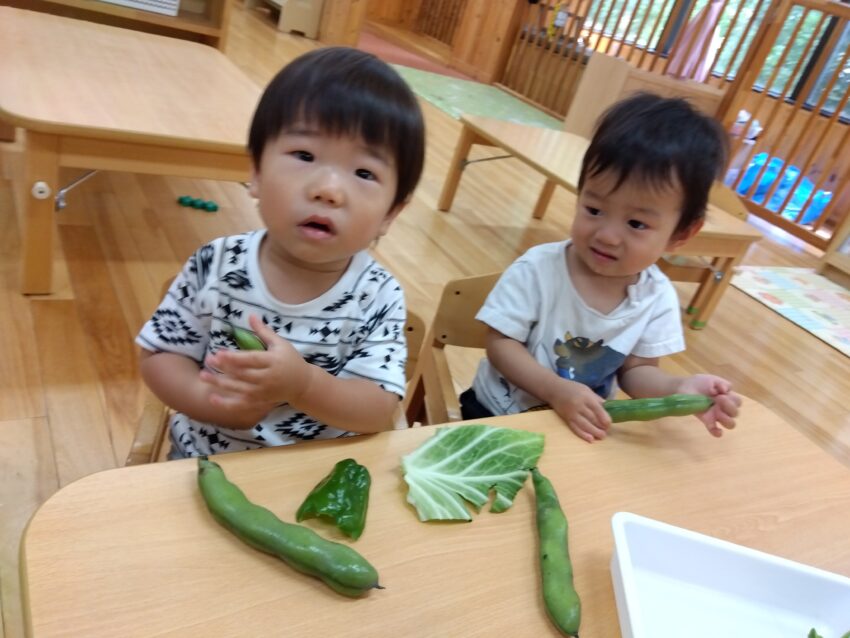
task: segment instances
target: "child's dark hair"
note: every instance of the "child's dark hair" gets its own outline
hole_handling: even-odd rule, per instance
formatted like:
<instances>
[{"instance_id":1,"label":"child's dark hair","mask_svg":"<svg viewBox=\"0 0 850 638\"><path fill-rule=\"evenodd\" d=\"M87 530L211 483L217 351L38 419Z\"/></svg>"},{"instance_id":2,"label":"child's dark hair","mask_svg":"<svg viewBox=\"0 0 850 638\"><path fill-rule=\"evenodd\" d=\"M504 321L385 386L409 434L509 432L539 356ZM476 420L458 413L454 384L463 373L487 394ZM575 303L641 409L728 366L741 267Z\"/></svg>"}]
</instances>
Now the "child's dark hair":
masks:
<instances>
[{"instance_id":1,"label":"child's dark hair","mask_svg":"<svg viewBox=\"0 0 850 638\"><path fill-rule=\"evenodd\" d=\"M616 103L605 112L597 122L593 137L584 157L578 185L581 190L587 177L610 171L617 175L616 189L632 176L652 186L663 187L679 182L684 198L681 214L675 233L679 233L704 218L710 190L714 181L721 177L726 163L728 144L724 131L717 121L699 112L685 100L680 98L664 98L650 93L639 93Z\"/></svg>"},{"instance_id":2,"label":"child's dark hair","mask_svg":"<svg viewBox=\"0 0 850 638\"><path fill-rule=\"evenodd\" d=\"M259 168L265 144L298 123L313 125L330 134L361 136L368 145L386 149L395 163L398 179L393 207L408 199L417 185L423 169L425 145L423 116L415 95L396 71L372 54L348 47L326 47L301 55L283 68L270 82L260 99L250 127L248 146L254 165Z\"/></svg>"}]
</instances>

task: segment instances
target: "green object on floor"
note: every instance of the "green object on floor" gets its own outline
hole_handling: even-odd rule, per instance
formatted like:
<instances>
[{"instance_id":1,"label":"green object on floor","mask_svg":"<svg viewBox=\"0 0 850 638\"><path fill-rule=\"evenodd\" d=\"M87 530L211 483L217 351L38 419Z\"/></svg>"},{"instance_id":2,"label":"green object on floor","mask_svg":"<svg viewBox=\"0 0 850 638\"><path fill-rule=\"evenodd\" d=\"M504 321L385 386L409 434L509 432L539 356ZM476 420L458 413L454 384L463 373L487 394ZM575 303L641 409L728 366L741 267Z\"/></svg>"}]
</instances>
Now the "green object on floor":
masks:
<instances>
[{"instance_id":1,"label":"green object on floor","mask_svg":"<svg viewBox=\"0 0 850 638\"><path fill-rule=\"evenodd\" d=\"M400 65L393 65L416 94L457 119L464 113L505 120L528 125L556 129L562 129L563 122L494 86L433 73Z\"/></svg>"},{"instance_id":2,"label":"green object on floor","mask_svg":"<svg viewBox=\"0 0 850 638\"><path fill-rule=\"evenodd\" d=\"M189 195L183 195L177 198L177 203L182 206L189 207L210 212L216 212L218 209L218 204L212 200L207 201L200 198L195 198Z\"/></svg>"}]
</instances>

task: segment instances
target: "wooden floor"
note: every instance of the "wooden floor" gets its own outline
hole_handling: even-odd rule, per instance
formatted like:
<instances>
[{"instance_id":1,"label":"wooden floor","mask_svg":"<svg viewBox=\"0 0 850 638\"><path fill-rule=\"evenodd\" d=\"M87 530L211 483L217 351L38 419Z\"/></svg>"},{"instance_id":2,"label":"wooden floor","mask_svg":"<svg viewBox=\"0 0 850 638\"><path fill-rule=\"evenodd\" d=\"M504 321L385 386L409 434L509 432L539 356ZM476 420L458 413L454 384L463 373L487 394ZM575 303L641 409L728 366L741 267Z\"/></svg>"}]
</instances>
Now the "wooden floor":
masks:
<instances>
[{"instance_id":1,"label":"wooden floor","mask_svg":"<svg viewBox=\"0 0 850 638\"><path fill-rule=\"evenodd\" d=\"M260 221L242 185L102 172L71 192L59 219L59 291L54 296L25 298L18 293L19 227L11 182L21 174L20 143L0 144L0 468L0 585L4 636L22 636L17 557L20 535L35 508L59 488L87 474L115 466L124 460L142 404L142 383L138 375L133 337L157 303L160 286L198 245L214 237L259 226ZM427 164L415 198L374 252L403 283L410 305L428 319L446 279L502 269L529 246L566 237L575 199L564 191L557 192L546 219L538 221L529 217L543 179L514 160L490 162L469 166L450 215L435 211L436 201L460 127L446 114L423 102L428 128ZM767 405L850 467L850 360L735 289L729 289L707 329L687 332L688 351L665 362L668 369L686 372L712 371L733 380L737 390ZM270 18L235 5L227 55L261 86L287 61L316 43L277 32ZM746 264L815 267L818 254L777 234L756 245L745 260ZM179 207L174 200L183 193L218 201L221 210L214 214ZM478 353L454 353L453 360L460 388L472 377ZM683 284L680 290L684 303L693 288ZM746 499L747 485L741 485L741 497Z\"/></svg>"}]
</instances>

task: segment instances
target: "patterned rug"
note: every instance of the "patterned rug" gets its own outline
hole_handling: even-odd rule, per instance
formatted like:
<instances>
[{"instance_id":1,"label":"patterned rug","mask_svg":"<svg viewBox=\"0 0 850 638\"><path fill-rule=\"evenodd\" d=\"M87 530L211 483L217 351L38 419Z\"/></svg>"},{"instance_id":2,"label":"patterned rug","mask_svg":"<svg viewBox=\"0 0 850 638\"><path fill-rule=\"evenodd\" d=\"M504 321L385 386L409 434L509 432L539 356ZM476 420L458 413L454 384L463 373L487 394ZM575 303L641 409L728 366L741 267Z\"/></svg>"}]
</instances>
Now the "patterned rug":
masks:
<instances>
[{"instance_id":1,"label":"patterned rug","mask_svg":"<svg viewBox=\"0 0 850 638\"><path fill-rule=\"evenodd\" d=\"M798 268L741 266L732 280L731 284L846 355L850 357L850 291L818 274L812 269Z\"/></svg>"},{"instance_id":2,"label":"patterned rug","mask_svg":"<svg viewBox=\"0 0 850 638\"><path fill-rule=\"evenodd\" d=\"M541 127L557 129L563 128L561 121L494 86L472 81L468 81L401 65L392 65L408 83L415 93L458 120L461 113L467 113Z\"/></svg>"}]
</instances>

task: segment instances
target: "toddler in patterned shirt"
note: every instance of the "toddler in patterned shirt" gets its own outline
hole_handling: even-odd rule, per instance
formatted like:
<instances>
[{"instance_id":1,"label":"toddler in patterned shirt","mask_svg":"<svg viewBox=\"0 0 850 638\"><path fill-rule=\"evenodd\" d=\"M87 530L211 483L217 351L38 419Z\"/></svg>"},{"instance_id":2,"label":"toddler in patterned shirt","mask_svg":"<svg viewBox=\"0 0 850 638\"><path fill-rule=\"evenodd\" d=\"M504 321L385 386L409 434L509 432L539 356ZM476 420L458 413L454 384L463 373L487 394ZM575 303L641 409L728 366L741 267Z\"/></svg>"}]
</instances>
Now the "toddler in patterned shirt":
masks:
<instances>
[{"instance_id":1,"label":"toddler in patterned shirt","mask_svg":"<svg viewBox=\"0 0 850 638\"><path fill-rule=\"evenodd\" d=\"M403 329L406 315L403 293L395 279L368 255L367 248L385 233L411 197L421 175L424 159L424 124L419 104L408 86L391 67L370 54L346 47L327 47L304 54L283 68L264 90L251 123L248 146L252 161L251 195L256 198L265 228L215 240L199 248L188 260L154 314L139 333L141 375L153 392L175 412L170 424L171 459L390 430L405 386L406 343ZM265 351L239 351L231 334L234 326L254 331L268 347Z\"/></svg>"}]
</instances>

